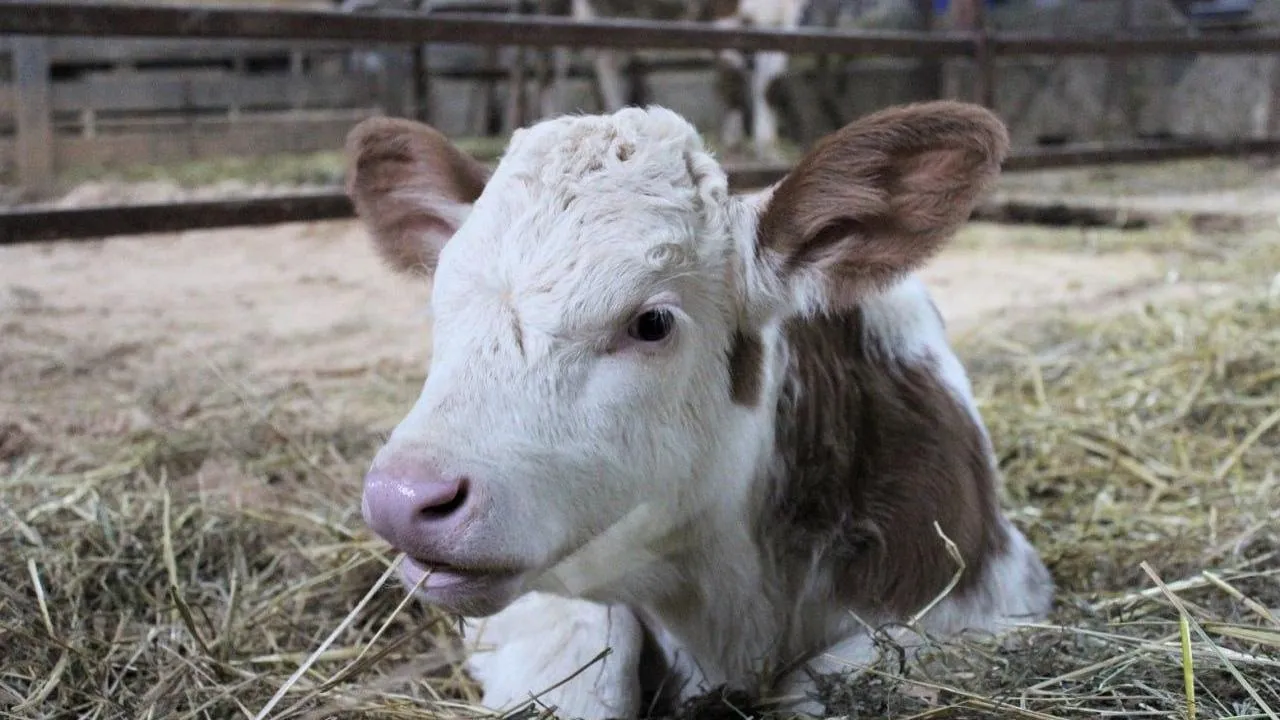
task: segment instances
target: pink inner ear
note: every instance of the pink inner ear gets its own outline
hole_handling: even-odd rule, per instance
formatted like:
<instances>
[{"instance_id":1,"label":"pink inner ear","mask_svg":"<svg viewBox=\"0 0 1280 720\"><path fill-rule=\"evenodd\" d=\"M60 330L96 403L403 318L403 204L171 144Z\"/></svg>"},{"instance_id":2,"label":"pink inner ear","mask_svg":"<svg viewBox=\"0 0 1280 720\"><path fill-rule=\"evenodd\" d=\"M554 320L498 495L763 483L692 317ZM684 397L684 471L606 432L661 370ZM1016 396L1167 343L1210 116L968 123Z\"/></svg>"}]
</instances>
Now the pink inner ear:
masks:
<instances>
[{"instance_id":1,"label":"pink inner ear","mask_svg":"<svg viewBox=\"0 0 1280 720\"><path fill-rule=\"evenodd\" d=\"M963 222L986 183L975 179L974 169L982 167L984 160L979 154L967 149L942 149L920 153L902 160L896 188L892 193L892 214L901 225L901 231L914 234L935 232Z\"/></svg>"},{"instance_id":2,"label":"pink inner ear","mask_svg":"<svg viewBox=\"0 0 1280 720\"><path fill-rule=\"evenodd\" d=\"M844 304L915 269L935 253L968 218L979 195L997 173L1008 148L1007 130L991 112L977 106L945 101L888 109L854 122L820 142L774 190L758 224L757 242L782 257L784 276L807 268L825 279L832 304Z\"/></svg>"},{"instance_id":3,"label":"pink inner ear","mask_svg":"<svg viewBox=\"0 0 1280 720\"><path fill-rule=\"evenodd\" d=\"M399 119L374 118L358 124L347 137L348 190L360 218L370 230L379 253L397 270L414 274L430 274L434 269L440 251L457 230L466 210L480 195L488 178L488 169L453 145L438 131L422 123Z\"/></svg>"}]
</instances>

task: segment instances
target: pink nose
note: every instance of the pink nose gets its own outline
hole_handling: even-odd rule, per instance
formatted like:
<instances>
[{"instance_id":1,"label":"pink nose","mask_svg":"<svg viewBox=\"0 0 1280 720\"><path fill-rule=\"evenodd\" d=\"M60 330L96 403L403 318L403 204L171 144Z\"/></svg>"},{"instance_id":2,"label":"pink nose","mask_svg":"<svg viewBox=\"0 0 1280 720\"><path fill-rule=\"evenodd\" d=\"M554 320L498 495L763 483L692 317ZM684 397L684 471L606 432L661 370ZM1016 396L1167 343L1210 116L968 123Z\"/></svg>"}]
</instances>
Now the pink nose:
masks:
<instances>
[{"instance_id":1,"label":"pink nose","mask_svg":"<svg viewBox=\"0 0 1280 720\"><path fill-rule=\"evenodd\" d=\"M407 473L397 468L393 470L373 470L366 476L363 497L363 512L365 520L372 530L399 550L421 559L436 559L451 536L456 534L468 515L470 495L467 478L420 469Z\"/></svg>"}]
</instances>

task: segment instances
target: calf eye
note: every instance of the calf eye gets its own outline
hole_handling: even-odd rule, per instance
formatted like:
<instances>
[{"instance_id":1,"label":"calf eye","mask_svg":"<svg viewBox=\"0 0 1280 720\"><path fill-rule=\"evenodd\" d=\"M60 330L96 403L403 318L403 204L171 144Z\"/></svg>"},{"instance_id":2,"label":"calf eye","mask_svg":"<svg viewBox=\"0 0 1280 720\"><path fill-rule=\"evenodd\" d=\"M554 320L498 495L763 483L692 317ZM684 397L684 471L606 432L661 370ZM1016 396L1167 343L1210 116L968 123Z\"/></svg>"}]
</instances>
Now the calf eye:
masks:
<instances>
[{"instance_id":1,"label":"calf eye","mask_svg":"<svg viewBox=\"0 0 1280 720\"><path fill-rule=\"evenodd\" d=\"M657 342L666 338L673 329L674 321L672 313L665 309L653 309L640 314L632 321L627 333L634 339L644 342Z\"/></svg>"}]
</instances>

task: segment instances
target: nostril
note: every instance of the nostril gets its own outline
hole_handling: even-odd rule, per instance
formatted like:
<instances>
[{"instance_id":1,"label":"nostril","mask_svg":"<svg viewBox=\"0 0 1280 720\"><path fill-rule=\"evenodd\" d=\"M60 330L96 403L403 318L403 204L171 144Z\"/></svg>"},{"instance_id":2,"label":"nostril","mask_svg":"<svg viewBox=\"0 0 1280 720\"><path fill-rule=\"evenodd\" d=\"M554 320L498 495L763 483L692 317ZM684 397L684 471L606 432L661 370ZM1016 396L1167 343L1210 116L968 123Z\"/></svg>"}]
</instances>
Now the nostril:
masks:
<instances>
[{"instance_id":1,"label":"nostril","mask_svg":"<svg viewBox=\"0 0 1280 720\"><path fill-rule=\"evenodd\" d=\"M456 484L454 493L450 496L440 496L436 501L429 504L424 504L418 511L419 518L428 521L440 520L446 518L461 508L465 504L468 494L468 482L463 478Z\"/></svg>"}]
</instances>

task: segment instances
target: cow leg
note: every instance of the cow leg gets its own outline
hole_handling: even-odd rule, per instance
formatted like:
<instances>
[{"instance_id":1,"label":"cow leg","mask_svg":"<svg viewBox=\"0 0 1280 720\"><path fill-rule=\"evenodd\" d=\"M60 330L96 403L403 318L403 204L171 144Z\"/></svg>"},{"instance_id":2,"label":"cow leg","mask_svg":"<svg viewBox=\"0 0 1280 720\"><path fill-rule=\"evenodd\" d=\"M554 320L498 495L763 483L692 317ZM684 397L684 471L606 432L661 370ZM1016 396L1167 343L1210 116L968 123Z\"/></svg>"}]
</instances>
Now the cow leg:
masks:
<instances>
[{"instance_id":1,"label":"cow leg","mask_svg":"<svg viewBox=\"0 0 1280 720\"><path fill-rule=\"evenodd\" d=\"M541 113L543 117L551 117L567 111L568 84L569 67L571 58L568 49L556 47L551 51L551 76L550 87L542 94Z\"/></svg>"},{"instance_id":2,"label":"cow leg","mask_svg":"<svg viewBox=\"0 0 1280 720\"><path fill-rule=\"evenodd\" d=\"M627 96L621 71L618 53L604 50L590 51L593 67L600 90L605 111L611 113L621 109L627 104ZM596 18L597 14L590 4L590 0L573 0L571 7L572 18L579 21L586 21Z\"/></svg>"},{"instance_id":3,"label":"cow leg","mask_svg":"<svg viewBox=\"0 0 1280 720\"><path fill-rule=\"evenodd\" d=\"M624 89L625 80L620 69L619 56L617 52L600 50L593 53L593 64L598 83L600 88L605 111L611 113L621 109L627 105L627 95Z\"/></svg>"},{"instance_id":4,"label":"cow leg","mask_svg":"<svg viewBox=\"0 0 1280 720\"><path fill-rule=\"evenodd\" d=\"M640 657L644 636L641 624L628 608L534 592L526 595L492 617L466 620L464 630L469 653L468 670L483 687L483 704L489 709L507 711L533 703L554 708L558 716L588 720L637 717L640 711ZM610 652L602 658L598 657L607 648Z\"/></svg>"},{"instance_id":5,"label":"cow leg","mask_svg":"<svg viewBox=\"0 0 1280 720\"><path fill-rule=\"evenodd\" d=\"M780 160L781 154L778 145L778 128L776 112L769 103L767 96L770 86L785 73L789 58L784 52L771 52L757 53L751 74L750 97L753 123L752 134L755 151L758 158L768 160Z\"/></svg>"},{"instance_id":6,"label":"cow leg","mask_svg":"<svg viewBox=\"0 0 1280 720\"><path fill-rule=\"evenodd\" d=\"M719 140L723 150L735 150L745 141L745 116L744 111L747 98L744 86L745 59L740 53L730 50L719 52L717 66L717 76L719 89L724 108L724 114L721 125Z\"/></svg>"}]
</instances>

